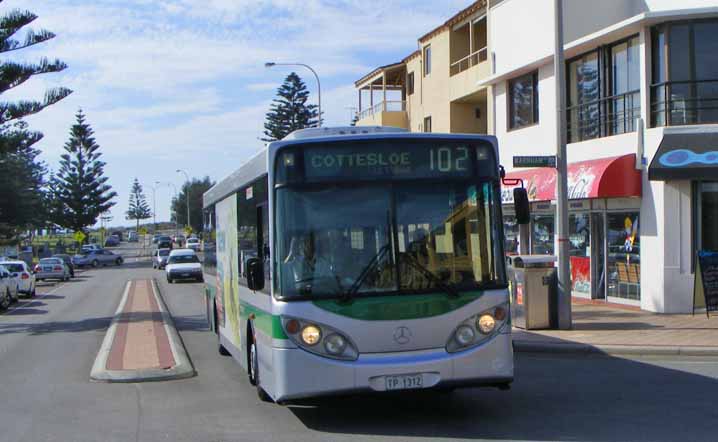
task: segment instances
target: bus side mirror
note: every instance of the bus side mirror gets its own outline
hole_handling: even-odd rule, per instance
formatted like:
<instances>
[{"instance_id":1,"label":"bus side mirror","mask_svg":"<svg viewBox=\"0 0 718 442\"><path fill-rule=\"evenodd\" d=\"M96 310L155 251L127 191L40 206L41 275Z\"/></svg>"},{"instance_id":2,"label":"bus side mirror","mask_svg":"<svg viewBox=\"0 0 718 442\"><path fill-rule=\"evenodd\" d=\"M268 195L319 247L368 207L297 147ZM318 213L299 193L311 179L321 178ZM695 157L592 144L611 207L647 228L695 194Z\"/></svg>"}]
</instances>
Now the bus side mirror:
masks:
<instances>
[{"instance_id":1,"label":"bus side mirror","mask_svg":"<svg viewBox=\"0 0 718 442\"><path fill-rule=\"evenodd\" d=\"M247 285L250 290L257 291L264 289L264 275L263 262L258 258L249 258L246 263L247 269Z\"/></svg>"},{"instance_id":2,"label":"bus side mirror","mask_svg":"<svg viewBox=\"0 0 718 442\"><path fill-rule=\"evenodd\" d=\"M529 224L530 220L530 208L527 190L522 187L518 187L513 189L514 204L514 209L517 223L522 225Z\"/></svg>"}]
</instances>

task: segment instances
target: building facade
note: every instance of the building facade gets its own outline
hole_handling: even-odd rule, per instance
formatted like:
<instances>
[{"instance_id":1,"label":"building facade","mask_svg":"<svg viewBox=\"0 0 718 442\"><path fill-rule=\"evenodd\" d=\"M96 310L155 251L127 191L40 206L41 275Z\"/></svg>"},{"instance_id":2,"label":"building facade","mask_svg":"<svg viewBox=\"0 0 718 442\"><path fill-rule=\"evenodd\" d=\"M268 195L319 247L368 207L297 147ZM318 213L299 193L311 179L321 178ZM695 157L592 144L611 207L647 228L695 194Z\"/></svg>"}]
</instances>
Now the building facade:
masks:
<instances>
[{"instance_id":1,"label":"building facade","mask_svg":"<svg viewBox=\"0 0 718 442\"><path fill-rule=\"evenodd\" d=\"M631 304L652 312L673 313L692 311L696 251L718 249L718 2L714 0L603 0L564 0L566 124L565 130L569 167L571 273L574 296ZM498 2L477 2L419 40L417 51L396 64L376 70L356 83L363 104L360 124L392 124L383 116L400 111L403 124L393 124L418 131L491 133L499 138L500 156L509 177L522 178L532 200L529 246L532 253L553 253L556 248L555 223L555 171L551 169L512 169L513 156L555 154L558 121L553 60L554 22L553 0L505 0ZM518 234L510 213L510 188L505 193L507 252L518 251ZM398 108L390 108L384 94L397 96Z\"/></svg>"}]
</instances>

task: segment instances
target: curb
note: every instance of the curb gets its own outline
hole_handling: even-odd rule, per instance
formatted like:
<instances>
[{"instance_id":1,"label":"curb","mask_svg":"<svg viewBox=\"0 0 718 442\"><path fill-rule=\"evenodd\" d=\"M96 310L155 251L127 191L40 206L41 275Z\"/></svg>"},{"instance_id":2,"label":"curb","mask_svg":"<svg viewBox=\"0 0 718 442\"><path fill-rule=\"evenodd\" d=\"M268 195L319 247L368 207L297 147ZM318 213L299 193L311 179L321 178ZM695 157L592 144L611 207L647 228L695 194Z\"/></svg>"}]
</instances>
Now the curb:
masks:
<instances>
[{"instance_id":1,"label":"curb","mask_svg":"<svg viewBox=\"0 0 718 442\"><path fill-rule=\"evenodd\" d=\"M537 342L514 340L513 347L515 352L526 353L582 354L600 354L612 356L667 356L665 355L693 357L694 356L718 356L718 347L676 346L648 346L626 345L593 345L582 343L563 343Z\"/></svg>"},{"instance_id":2,"label":"curb","mask_svg":"<svg viewBox=\"0 0 718 442\"><path fill-rule=\"evenodd\" d=\"M105 369L120 318L129 295L130 281L127 282L123 296L106 334L92 368L90 376L92 381L104 382L125 383L159 381L181 379L192 377L196 375L194 368L190 361L182 341L177 331L172 318L163 300L154 277L151 282L153 293L158 304L171 349L176 365L168 369L114 370Z\"/></svg>"}]
</instances>

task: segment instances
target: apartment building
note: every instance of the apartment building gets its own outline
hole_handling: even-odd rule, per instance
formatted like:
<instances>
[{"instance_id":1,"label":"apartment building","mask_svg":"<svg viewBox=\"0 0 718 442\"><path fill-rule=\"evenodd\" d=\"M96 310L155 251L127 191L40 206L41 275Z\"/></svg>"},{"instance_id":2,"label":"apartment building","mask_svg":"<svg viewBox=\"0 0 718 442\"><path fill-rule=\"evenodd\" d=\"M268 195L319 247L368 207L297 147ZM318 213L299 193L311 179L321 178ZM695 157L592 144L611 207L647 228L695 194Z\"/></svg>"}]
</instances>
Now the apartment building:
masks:
<instances>
[{"instance_id":1,"label":"apartment building","mask_svg":"<svg viewBox=\"0 0 718 442\"><path fill-rule=\"evenodd\" d=\"M569 173L571 266L573 295L634 305L648 311L672 313L692 311L696 251L718 249L718 0L564 0L566 126ZM505 0L498 2L477 2L419 39L417 51L397 63L374 71L356 83L363 105L359 123L395 125L416 131L485 132L498 136L501 159L510 177L522 178L533 202L529 244L532 253L555 253L555 171L551 169L512 169L512 157L519 155L551 155L555 150L558 124L553 63L554 29L553 0ZM506 252L517 251L518 231L511 215L510 188L505 191Z\"/></svg>"}]
</instances>

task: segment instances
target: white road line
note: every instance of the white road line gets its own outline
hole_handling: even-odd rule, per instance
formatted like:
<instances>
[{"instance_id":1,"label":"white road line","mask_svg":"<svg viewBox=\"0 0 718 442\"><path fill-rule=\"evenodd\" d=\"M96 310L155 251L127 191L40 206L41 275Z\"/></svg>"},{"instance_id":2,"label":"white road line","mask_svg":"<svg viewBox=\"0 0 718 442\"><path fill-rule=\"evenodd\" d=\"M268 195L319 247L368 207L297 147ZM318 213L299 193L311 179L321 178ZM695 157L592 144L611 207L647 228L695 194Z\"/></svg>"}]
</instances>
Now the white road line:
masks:
<instances>
[{"instance_id":1,"label":"white road line","mask_svg":"<svg viewBox=\"0 0 718 442\"><path fill-rule=\"evenodd\" d=\"M47 296L54 293L61 288L67 285L67 282L61 282L51 290L41 295L37 296L33 298L27 298L23 304L18 303L15 307L7 309L3 314L8 314L12 312L17 310L21 310L27 308L32 308L28 306L28 305L35 301L41 300Z\"/></svg>"}]
</instances>

